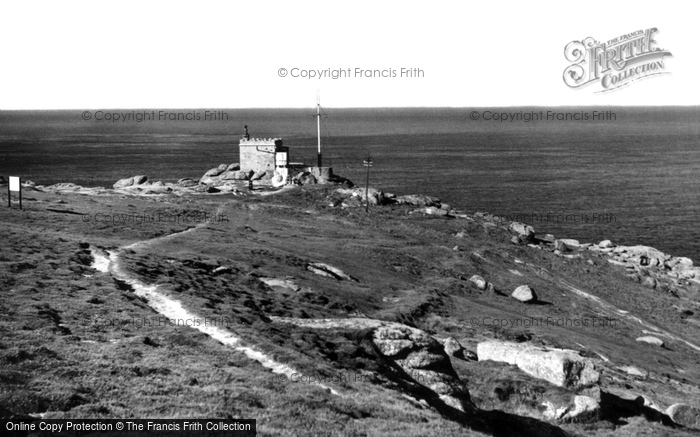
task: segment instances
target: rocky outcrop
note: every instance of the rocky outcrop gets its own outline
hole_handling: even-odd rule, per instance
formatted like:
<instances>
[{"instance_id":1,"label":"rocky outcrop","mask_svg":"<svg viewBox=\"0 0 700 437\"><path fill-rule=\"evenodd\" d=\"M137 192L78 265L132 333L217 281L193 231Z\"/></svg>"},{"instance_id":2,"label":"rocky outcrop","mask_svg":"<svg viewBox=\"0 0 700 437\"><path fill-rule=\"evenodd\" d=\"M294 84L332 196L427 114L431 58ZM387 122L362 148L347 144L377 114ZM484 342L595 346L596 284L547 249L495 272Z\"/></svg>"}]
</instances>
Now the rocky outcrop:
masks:
<instances>
[{"instance_id":1,"label":"rocky outcrop","mask_svg":"<svg viewBox=\"0 0 700 437\"><path fill-rule=\"evenodd\" d=\"M466 386L459 378L452 367L448 356L439 342L423 331L405 326L383 326L376 329L373 333L373 343L384 358L396 364L406 375L412 383L416 383L427 388L436 394L439 399L446 404L463 412L475 410Z\"/></svg>"},{"instance_id":2,"label":"rocky outcrop","mask_svg":"<svg viewBox=\"0 0 700 437\"><path fill-rule=\"evenodd\" d=\"M395 198L396 204L404 204L423 207L435 207L440 208L441 204L440 199L436 197L421 195L403 195Z\"/></svg>"},{"instance_id":3,"label":"rocky outcrop","mask_svg":"<svg viewBox=\"0 0 700 437\"><path fill-rule=\"evenodd\" d=\"M115 189L119 189L128 187L133 185L133 177L128 177L130 178L126 178L118 180L117 182L113 184L113 188Z\"/></svg>"},{"instance_id":4,"label":"rocky outcrop","mask_svg":"<svg viewBox=\"0 0 700 437\"><path fill-rule=\"evenodd\" d=\"M361 187L356 187L354 188L340 188L335 192L345 199L344 202L349 205L352 204L352 200L354 197L357 201L358 205L363 205L368 197L370 205L382 205L390 203L390 199L386 197L382 191L371 187L368 189Z\"/></svg>"},{"instance_id":5,"label":"rocky outcrop","mask_svg":"<svg viewBox=\"0 0 700 437\"><path fill-rule=\"evenodd\" d=\"M232 170L230 171L226 171L214 179L217 182L221 182L227 180L245 180L252 179L252 177L255 173L251 171Z\"/></svg>"},{"instance_id":6,"label":"rocky outcrop","mask_svg":"<svg viewBox=\"0 0 700 437\"><path fill-rule=\"evenodd\" d=\"M583 387L599 382L600 375L592 359L583 357L576 351L564 349L544 349L525 343L515 343L500 341L488 341L477 344L477 355L480 362L488 360L507 363L518 367L526 373L534 377L548 381L553 384L562 387Z\"/></svg>"},{"instance_id":7,"label":"rocky outcrop","mask_svg":"<svg viewBox=\"0 0 700 437\"><path fill-rule=\"evenodd\" d=\"M116 189L128 188L129 187L141 185L147 182L148 178L144 175L139 175L128 178L125 178L120 180L113 184L113 188Z\"/></svg>"},{"instance_id":8,"label":"rocky outcrop","mask_svg":"<svg viewBox=\"0 0 700 437\"><path fill-rule=\"evenodd\" d=\"M208 171L200 178L199 183L202 184L213 184L217 183L220 179L216 177L222 173L224 172L220 172L218 168L215 168Z\"/></svg>"},{"instance_id":9,"label":"rocky outcrop","mask_svg":"<svg viewBox=\"0 0 700 437\"><path fill-rule=\"evenodd\" d=\"M422 213L427 215L444 216L450 215L450 211L441 207L440 208L433 206L428 206L430 207L426 207L414 210L412 213Z\"/></svg>"},{"instance_id":10,"label":"rocky outcrop","mask_svg":"<svg viewBox=\"0 0 700 437\"><path fill-rule=\"evenodd\" d=\"M533 289L527 285L521 285L515 289L511 296L512 297L522 302L527 303L533 302L537 300L537 297Z\"/></svg>"},{"instance_id":11,"label":"rocky outcrop","mask_svg":"<svg viewBox=\"0 0 700 437\"><path fill-rule=\"evenodd\" d=\"M184 188L191 187L197 185L197 182L190 178L182 178L178 180L177 185Z\"/></svg>"},{"instance_id":12,"label":"rocky outcrop","mask_svg":"<svg viewBox=\"0 0 700 437\"><path fill-rule=\"evenodd\" d=\"M241 181L249 179L255 172L249 171L241 171L239 163L233 163L231 164L222 164L205 172L203 176L199 180L199 184L216 186L221 184L225 181Z\"/></svg>"},{"instance_id":13,"label":"rocky outcrop","mask_svg":"<svg viewBox=\"0 0 700 437\"><path fill-rule=\"evenodd\" d=\"M670 292L678 296L689 292L684 287L689 285L695 287L700 286L700 267L694 266L691 259L684 257L673 257L649 246L615 246L610 240L605 240L596 245L592 245L587 249L609 256L607 260L610 264L627 268L626 275L631 279L646 287L664 292ZM690 297L687 293L684 297Z\"/></svg>"}]
</instances>

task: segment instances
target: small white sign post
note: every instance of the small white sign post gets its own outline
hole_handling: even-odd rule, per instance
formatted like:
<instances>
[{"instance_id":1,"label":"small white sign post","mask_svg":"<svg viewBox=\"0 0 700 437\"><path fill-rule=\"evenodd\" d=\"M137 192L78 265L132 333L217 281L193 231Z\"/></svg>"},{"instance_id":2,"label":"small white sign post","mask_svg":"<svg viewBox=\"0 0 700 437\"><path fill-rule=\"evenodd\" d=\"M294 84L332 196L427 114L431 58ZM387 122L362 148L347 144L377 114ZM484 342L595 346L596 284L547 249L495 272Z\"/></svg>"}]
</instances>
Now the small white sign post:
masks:
<instances>
[{"instance_id":1,"label":"small white sign post","mask_svg":"<svg viewBox=\"0 0 700 437\"><path fill-rule=\"evenodd\" d=\"M22 208L22 201L21 182L20 177L13 176L9 176L8 193L8 207L11 208L11 192L15 191L19 193L19 204L21 210Z\"/></svg>"}]
</instances>

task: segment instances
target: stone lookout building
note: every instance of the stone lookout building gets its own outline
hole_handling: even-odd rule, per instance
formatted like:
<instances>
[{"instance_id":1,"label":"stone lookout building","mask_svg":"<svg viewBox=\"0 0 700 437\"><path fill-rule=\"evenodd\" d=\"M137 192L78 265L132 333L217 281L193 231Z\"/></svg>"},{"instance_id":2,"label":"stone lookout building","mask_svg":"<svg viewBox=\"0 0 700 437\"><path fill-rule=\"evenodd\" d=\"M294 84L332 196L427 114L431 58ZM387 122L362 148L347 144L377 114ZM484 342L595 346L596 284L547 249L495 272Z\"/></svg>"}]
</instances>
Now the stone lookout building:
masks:
<instances>
[{"instance_id":1,"label":"stone lookout building","mask_svg":"<svg viewBox=\"0 0 700 437\"><path fill-rule=\"evenodd\" d=\"M241 170L246 171L252 171L258 174L265 173L263 178L268 180L276 177L286 183L289 173L289 148L283 145L282 139L278 138L251 138L246 125L245 133L239 141L240 166Z\"/></svg>"},{"instance_id":2,"label":"stone lookout building","mask_svg":"<svg viewBox=\"0 0 700 437\"><path fill-rule=\"evenodd\" d=\"M273 186L280 186L287 183L291 171L298 170L305 170L314 176L321 184L332 178L332 169L328 167L307 167L302 163L289 163L289 147L284 146L281 138L251 138L245 125L245 132L239 143L239 154L240 170L247 172L252 171L258 175L262 175L261 179L270 181Z\"/></svg>"}]
</instances>

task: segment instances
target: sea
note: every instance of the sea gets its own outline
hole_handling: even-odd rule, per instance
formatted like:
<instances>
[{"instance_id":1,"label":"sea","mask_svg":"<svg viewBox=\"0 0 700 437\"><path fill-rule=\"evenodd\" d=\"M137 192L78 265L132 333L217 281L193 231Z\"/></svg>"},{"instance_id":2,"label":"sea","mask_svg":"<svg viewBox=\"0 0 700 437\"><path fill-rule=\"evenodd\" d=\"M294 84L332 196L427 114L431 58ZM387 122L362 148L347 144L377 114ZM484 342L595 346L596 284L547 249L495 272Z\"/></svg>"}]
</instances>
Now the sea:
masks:
<instances>
[{"instance_id":1,"label":"sea","mask_svg":"<svg viewBox=\"0 0 700 437\"><path fill-rule=\"evenodd\" d=\"M434 196L464 212L489 212L499 220L518 220L532 225L538 233L593 243L610 238L615 244L652 246L672 255L689 257L700 262L700 107L603 107L406 108L322 108L321 131L323 165L363 186L368 177L371 186L396 194L424 194ZM315 108L301 109L97 109L86 111L0 111L0 175L14 175L44 186L64 181L86 186L110 187L118 179L144 173L152 181L174 182L183 177L199 178L209 168L238 161L238 142L246 124L252 137L281 138L290 149L290 161L315 165L317 158L317 121ZM369 154L372 167L362 165Z\"/></svg>"}]
</instances>

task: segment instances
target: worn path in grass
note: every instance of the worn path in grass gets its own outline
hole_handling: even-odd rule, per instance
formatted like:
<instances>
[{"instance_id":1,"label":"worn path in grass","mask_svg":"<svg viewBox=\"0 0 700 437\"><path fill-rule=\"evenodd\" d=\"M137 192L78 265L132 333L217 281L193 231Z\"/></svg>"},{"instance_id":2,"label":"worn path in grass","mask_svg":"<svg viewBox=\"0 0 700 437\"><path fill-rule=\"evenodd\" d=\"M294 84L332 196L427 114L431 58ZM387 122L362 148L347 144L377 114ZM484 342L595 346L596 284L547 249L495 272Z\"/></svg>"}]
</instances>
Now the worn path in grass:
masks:
<instances>
[{"instance_id":1,"label":"worn path in grass","mask_svg":"<svg viewBox=\"0 0 700 437\"><path fill-rule=\"evenodd\" d=\"M206 221L182 232L133 243L110 253L108 259L96 253L92 253L95 258L94 267L99 270L109 272L118 280L127 284L133 289L135 294L146 299L148 303L154 310L170 319L192 321L192 327L199 330L225 345L243 353L249 358L256 361L276 374L283 374L290 378L298 376L299 372L287 365L275 361L261 352L249 346L242 345L240 339L231 332L222 328L208 325L203 318L183 307L181 302L168 296L162 286L145 284L128 273L123 267L120 257L120 253L125 250L133 250L146 251L162 242L175 239L186 233L195 232L206 226ZM326 390L335 395L340 395L337 391L326 385L314 382L319 387ZM225 205L220 205L215 214L220 214Z\"/></svg>"}]
</instances>

